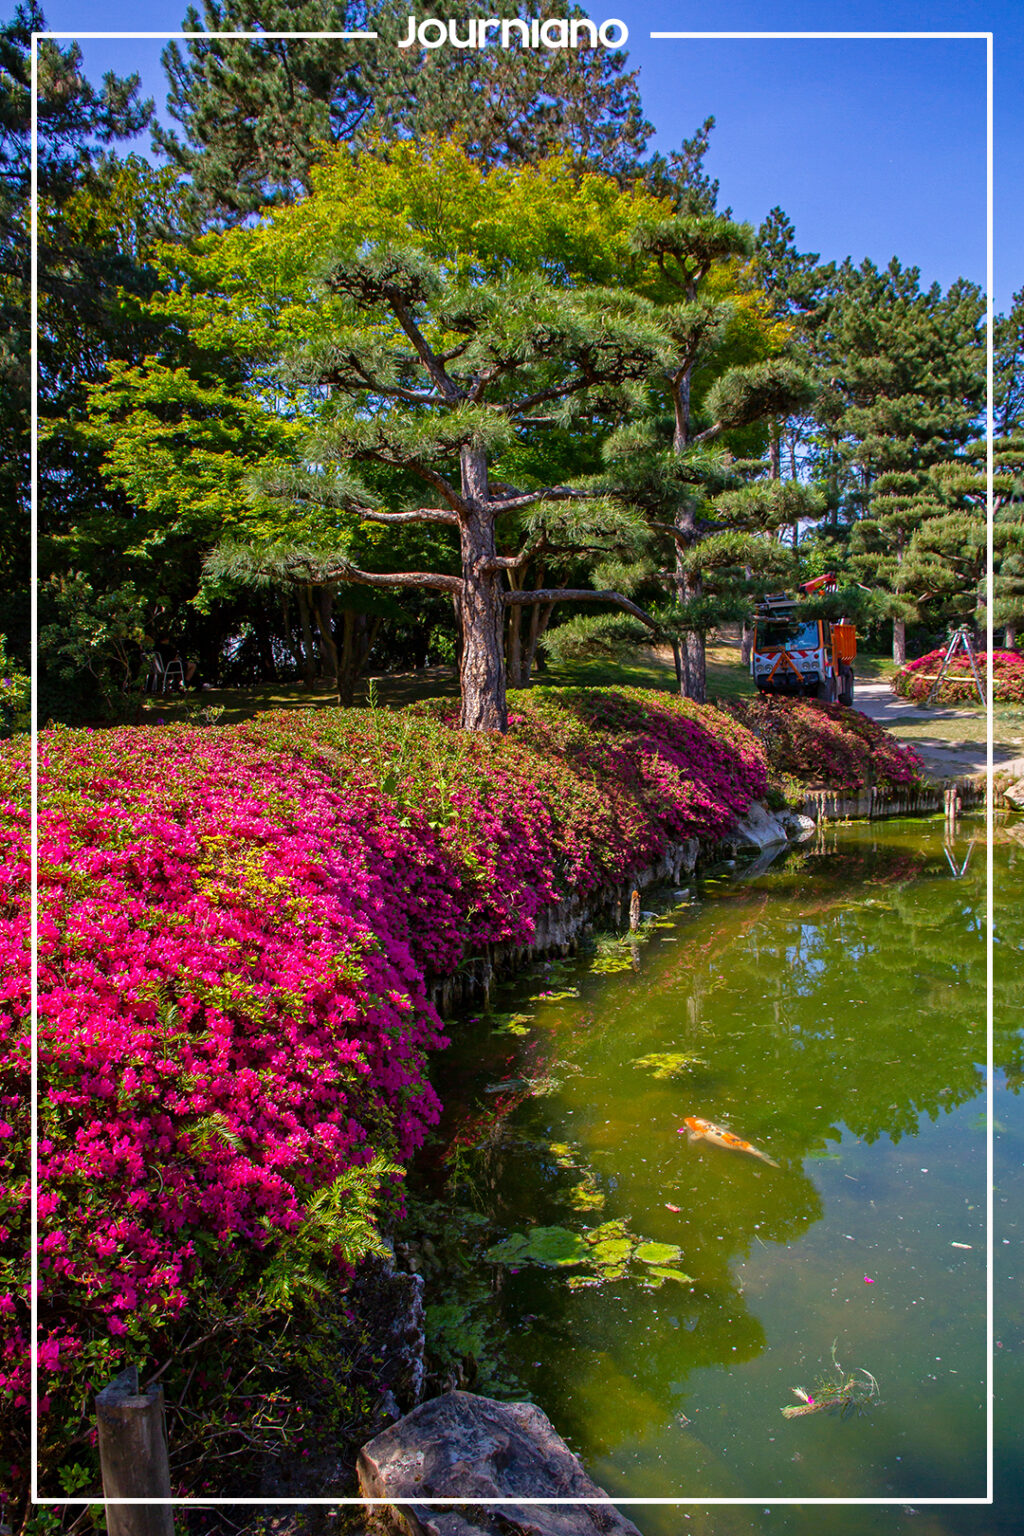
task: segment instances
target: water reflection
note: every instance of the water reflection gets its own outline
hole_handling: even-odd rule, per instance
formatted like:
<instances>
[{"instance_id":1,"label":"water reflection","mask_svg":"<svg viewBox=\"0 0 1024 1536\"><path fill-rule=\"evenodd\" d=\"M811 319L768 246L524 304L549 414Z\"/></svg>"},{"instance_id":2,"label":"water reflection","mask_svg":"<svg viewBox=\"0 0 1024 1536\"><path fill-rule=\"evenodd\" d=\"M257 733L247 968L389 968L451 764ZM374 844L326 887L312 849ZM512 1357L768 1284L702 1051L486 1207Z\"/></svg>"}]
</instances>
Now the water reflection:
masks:
<instances>
[{"instance_id":1,"label":"water reflection","mask_svg":"<svg viewBox=\"0 0 1024 1536\"><path fill-rule=\"evenodd\" d=\"M969 835L952 848L937 824L832 829L765 869L721 871L640 946L637 971L625 947L603 946L597 975L586 963L549 970L545 984L509 993L500 1015L475 1021L442 1063L440 1089L449 1106L437 1167L448 1199L475 1210L480 1234L463 1303L500 1346L520 1388L536 1398L611 1489L671 1495L696 1476L701 1494L865 1495L879 1489L969 1497L983 1479L984 1319L984 1133L976 1118L985 1054L984 860L971 860ZM660 1280L633 1257L613 1281L580 1267L485 1261L496 1240L554 1227L583 1237L607 1222L619 1222L634 1255L649 1242L673 1246L683 1278ZM843 1338L851 1365L880 1366L886 1406L860 1425L801 1419L798 1433L778 1413L795 1384L811 1385L834 1337ZM780 1167L678 1134L688 1114L723 1125L768 1153ZM1021 1059L1008 1034L999 1038L1007 1066ZM800 1459L809 1443L829 1453Z\"/></svg>"}]
</instances>

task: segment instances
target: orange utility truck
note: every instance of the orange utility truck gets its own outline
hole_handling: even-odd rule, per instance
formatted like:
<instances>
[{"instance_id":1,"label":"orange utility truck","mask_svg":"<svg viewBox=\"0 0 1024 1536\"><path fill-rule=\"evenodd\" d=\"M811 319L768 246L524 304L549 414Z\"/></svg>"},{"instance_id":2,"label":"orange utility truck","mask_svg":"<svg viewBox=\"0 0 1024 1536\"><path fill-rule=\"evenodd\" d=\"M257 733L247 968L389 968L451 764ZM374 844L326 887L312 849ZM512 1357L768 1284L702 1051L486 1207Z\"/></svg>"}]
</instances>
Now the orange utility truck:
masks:
<instances>
[{"instance_id":1,"label":"orange utility truck","mask_svg":"<svg viewBox=\"0 0 1024 1536\"><path fill-rule=\"evenodd\" d=\"M800 618L794 613L800 599L779 595L765 597L756 612L754 642L751 657L751 673L759 692L815 698L852 706L854 689L853 663L856 653L855 627L845 619L837 621ZM819 591L836 591L836 577L830 573L803 584L799 591L808 596Z\"/></svg>"}]
</instances>

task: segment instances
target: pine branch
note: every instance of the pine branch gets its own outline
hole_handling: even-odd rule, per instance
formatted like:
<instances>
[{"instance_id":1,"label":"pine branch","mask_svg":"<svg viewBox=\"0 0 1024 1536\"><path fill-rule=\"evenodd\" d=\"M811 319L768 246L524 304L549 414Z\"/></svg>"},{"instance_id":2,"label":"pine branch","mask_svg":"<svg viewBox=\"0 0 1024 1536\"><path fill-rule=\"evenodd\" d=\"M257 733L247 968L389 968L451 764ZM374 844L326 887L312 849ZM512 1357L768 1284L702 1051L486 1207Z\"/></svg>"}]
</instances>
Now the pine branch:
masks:
<instances>
[{"instance_id":1,"label":"pine branch","mask_svg":"<svg viewBox=\"0 0 1024 1536\"><path fill-rule=\"evenodd\" d=\"M339 561L332 565L325 564L321 570L320 581L354 582L373 587L397 586L401 588L424 587L460 596L463 589L462 578L435 572L376 573L364 571L346 561ZM285 569L294 574L309 572L309 562L299 559L284 561Z\"/></svg>"},{"instance_id":2,"label":"pine branch","mask_svg":"<svg viewBox=\"0 0 1024 1536\"><path fill-rule=\"evenodd\" d=\"M506 606L531 606L542 603L552 603L560 601L589 602L601 602L616 606L631 614L654 631L659 626L640 608L623 594L608 590L596 591L589 589L552 588L544 589L510 591L503 594L503 600Z\"/></svg>"}]
</instances>

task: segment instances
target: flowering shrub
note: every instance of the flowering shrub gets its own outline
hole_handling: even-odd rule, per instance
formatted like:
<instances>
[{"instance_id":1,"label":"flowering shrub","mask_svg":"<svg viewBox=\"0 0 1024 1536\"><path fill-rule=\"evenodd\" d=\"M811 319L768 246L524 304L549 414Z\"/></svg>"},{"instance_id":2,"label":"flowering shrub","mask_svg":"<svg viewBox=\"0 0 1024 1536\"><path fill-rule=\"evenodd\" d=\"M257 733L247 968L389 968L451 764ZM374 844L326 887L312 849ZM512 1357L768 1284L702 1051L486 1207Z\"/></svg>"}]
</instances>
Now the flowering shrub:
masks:
<instances>
[{"instance_id":1,"label":"flowering shrub","mask_svg":"<svg viewBox=\"0 0 1024 1536\"><path fill-rule=\"evenodd\" d=\"M766 788L763 750L734 718L675 698L636 691L541 690L529 696L507 737L465 736L446 723L443 709L266 716L246 726L214 731L187 727L45 732L40 741L39 927L40 1429L44 1473L96 1483L94 1470L67 1467L67 1446L89 1444L92 1392L129 1359L164 1363L196 1336L221 1337L217 1383L198 1375L189 1388L192 1417L225 1400L225 1381L244 1378L249 1362L232 1358L240 1311L266 1318L306 1286L343 1285L350 1264L376 1244L374 1201L395 1201L393 1169L420 1145L440 1108L426 1078L427 1053L445 1044L425 983L486 943L530 940L538 910L561 895L625 876L682 836L713 837ZM26 1015L26 774L23 751L12 741L0 753L3 991L0 1018L0 1253L0 1433L15 1455L4 1482L25 1477L17 1449L26 1401Z\"/></svg>"},{"instance_id":2,"label":"flowering shrub","mask_svg":"<svg viewBox=\"0 0 1024 1536\"><path fill-rule=\"evenodd\" d=\"M940 648L906 664L892 677L891 686L894 692L907 699L917 702L925 701L939 670L946 648ZM992 652L993 698L999 702L1024 703L1024 656L1015 651L1000 650ZM968 657L960 650L952 659L937 695L936 702L947 704L960 703L979 703ZM978 670L985 688L988 652L976 652Z\"/></svg>"},{"instance_id":3,"label":"flowering shrub","mask_svg":"<svg viewBox=\"0 0 1024 1536\"><path fill-rule=\"evenodd\" d=\"M813 700L785 699L763 695L730 700L721 705L763 742L773 780L795 779L801 786L817 786L855 793L873 784L883 788L909 788L922 782L923 764L914 749L899 744L882 726L856 710Z\"/></svg>"}]
</instances>

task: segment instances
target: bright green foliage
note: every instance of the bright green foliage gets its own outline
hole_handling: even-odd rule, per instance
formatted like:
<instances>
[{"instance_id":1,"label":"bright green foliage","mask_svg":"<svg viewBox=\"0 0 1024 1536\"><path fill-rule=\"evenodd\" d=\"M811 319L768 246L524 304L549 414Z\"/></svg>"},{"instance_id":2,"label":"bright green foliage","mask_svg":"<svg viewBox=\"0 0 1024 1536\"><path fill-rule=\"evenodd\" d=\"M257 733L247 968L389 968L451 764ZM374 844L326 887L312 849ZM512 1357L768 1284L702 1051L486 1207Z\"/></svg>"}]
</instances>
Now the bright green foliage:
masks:
<instances>
[{"instance_id":1,"label":"bright green foliage","mask_svg":"<svg viewBox=\"0 0 1024 1536\"><path fill-rule=\"evenodd\" d=\"M200 209L226 224L273 203L290 202L311 190L315 166L328 148L346 143L363 149L374 132L413 143L464 136L468 155L483 166L535 164L560 151L580 167L621 176L637 171L650 129L642 114L635 73L626 72L624 52L583 46L573 50L529 49L522 46L427 50L394 46L408 31L408 8L391 0L361 6L338 0L253 0L204 0L202 21L193 6L186 13L187 30L335 31L374 30L382 41L364 42L324 38L260 41L191 39L184 48L172 42L163 55L170 82L169 110L184 130L182 138L157 128L155 141L191 179ZM504 0L497 5L470 4L458 10L458 27L463 36L470 18L541 18L539 4L513 5ZM584 11L571 5L564 15L582 19Z\"/></svg>"},{"instance_id":2,"label":"bright green foliage","mask_svg":"<svg viewBox=\"0 0 1024 1536\"><path fill-rule=\"evenodd\" d=\"M255 541L280 550L287 531L332 552L333 564L319 563L319 579L464 594L468 580L493 617L469 619L474 606L463 599L464 677L506 601L500 570L510 570L510 607L546 605L577 589L521 586L528 560L571 563L577 553L620 555L640 522L616 502L609 487L564 484L565 469L578 471L604 422L636 405L647 377L667 358L670 341L653 300L609 283L630 255L630 231L659 208L649 192L624 192L608 178L577 176L564 158L532 168L486 172L454 144L377 146L373 154L336 154L313 174L314 193L301 204L277 211L265 225L208 238L178 261L172 293L158 306L171 320L189 322L195 344L241 358L246 390L262 401L273 391L279 409L307 429L300 465L265 464L259 482ZM387 570L393 541L357 562L344 528L359 524L392 534L422 524L462 542L460 577L433 559L425 570ZM489 722L504 724L504 683L489 653ZM653 263L642 251L632 259L639 286L657 281ZM520 542L516 556L498 555L498 523ZM561 447L553 454L539 446L553 435ZM281 510L274 520L266 498L277 497Z\"/></svg>"},{"instance_id":3,"label":"bright green foliage","mask_svg":"<svg viewBox=\"0 0 1024 1536\"><path fill-rule=\"evenodd\" d=\"M105 451L102 473L125 493L130 509L119 532L111 539L111 511L102 509L76 526L74 552L90 553L114 545L138 579L158 591L190 598L198 587L200 552L222 537L260 530L260 509L253 510L246 488L247 478L259 464L288 463L300 428L236 385L210 376L200 380L185 367L170 368L152 359L140 365L112 362L105 381L90 388L90 416L82 435Z\"/></svg>"}]
</instances>

